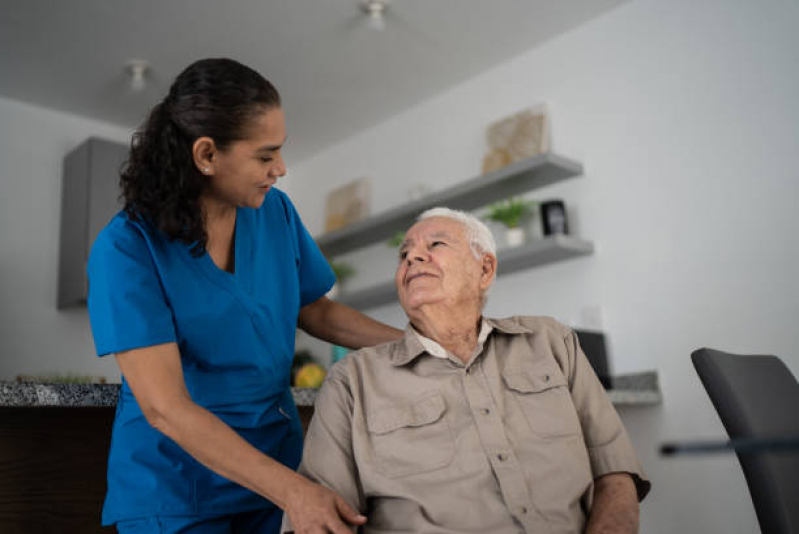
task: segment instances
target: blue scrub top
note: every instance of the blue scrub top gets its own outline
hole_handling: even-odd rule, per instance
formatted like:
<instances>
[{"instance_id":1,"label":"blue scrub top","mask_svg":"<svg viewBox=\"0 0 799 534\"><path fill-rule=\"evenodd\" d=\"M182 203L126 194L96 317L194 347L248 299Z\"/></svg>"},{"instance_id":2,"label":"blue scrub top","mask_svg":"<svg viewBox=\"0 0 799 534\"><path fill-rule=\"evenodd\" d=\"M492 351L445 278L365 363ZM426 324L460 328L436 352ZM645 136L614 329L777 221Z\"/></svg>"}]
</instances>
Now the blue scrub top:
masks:
<instances>
[{"instance_id":1,"label":"blue scrub top","mask_svg":"<svg viewBox=\"0 0 799 534\"><path fill-rule=\"evenodd\" d=\"M118 213L95 240L88 264L89 289L88 310L98 356L175 341L179 347L185 382L193 400L222 419L255 447L296 470L301 457L302 431L289 387L299 309L323 296L336 281L332 270L301 221L285 192L272 188L259 209L238 208L235 232L235 274L220 270L207 253L193 258L187 244L169 240L147 221L131 221L124 212ZM148 424L123 376L113 431L108 467L108 490L102 516L106 526L120 520L158 515L223 514L274 506L262 497L206 469L171 440Z\"/></svg>"}]
</instances>

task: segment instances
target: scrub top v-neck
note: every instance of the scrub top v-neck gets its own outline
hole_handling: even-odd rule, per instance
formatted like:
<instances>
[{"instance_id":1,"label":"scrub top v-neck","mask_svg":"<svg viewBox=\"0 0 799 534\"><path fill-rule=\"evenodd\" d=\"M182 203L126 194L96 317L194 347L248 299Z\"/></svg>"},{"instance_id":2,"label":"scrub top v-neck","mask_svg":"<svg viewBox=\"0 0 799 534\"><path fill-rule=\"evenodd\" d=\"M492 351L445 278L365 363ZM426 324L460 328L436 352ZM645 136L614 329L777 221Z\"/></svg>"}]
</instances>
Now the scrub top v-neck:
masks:
<instances>
[{"instance_id":1,"label":"scrub top v-neck","mask_svg":"<svg viewBox=\"0 0 799 534\"><path fill-rule=\"evenodd\" d=\"M97 353L103 355L170 342L178 343L186 386L194 402L212 411L254 446L295 469L301 453L301 431L290 391L289 381L299 309L323 296L336 280L328 264L303 225L293 205L282 191L272 188L260 209L238 208L234 239L234 273L220 269L207 252L195 257L187 244L169 240L147 221L132 221L121 211L99 235L93 247L88 266L89 282L88 307ZM156 515L208 513L231 513L272 505L259 496L207 470L162 433L149 426L123 377L109 457L108 490L103 515L104 525L125 519Z\"/></svg>"}]
</instances>

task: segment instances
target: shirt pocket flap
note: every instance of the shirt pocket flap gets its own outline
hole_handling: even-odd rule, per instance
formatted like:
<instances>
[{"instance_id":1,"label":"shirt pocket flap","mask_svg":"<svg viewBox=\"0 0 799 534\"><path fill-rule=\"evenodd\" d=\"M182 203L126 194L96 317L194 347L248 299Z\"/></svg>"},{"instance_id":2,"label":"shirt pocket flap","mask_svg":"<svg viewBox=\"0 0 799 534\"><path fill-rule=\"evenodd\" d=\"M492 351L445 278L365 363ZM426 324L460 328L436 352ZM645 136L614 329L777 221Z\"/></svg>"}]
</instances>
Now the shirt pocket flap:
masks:
<instances>
[{"instance_id":1,"label":"shirt pocket flap","mask_svg":"<svg viewBox=\"0 0 799 534\"><path fill-rule=\"evenodd\" d=\"M367 424L369 431L375 434L384 434L403 427L416 427L430 424L440 419L445 411L445 403L439 392L419 399L409 406L384 408L370 413L367 418Z\"/></svg>"},{"instance_id":2,"label":"shirt pocket flap","mask_svg":"<svg viewBox=\"0 0 799 534\"><path fill-rule=\"evenodd\" d=\"M553 388L567 385L567 381L558 367L552 362L545 362L547 361L524 367L510 367L503 370L502 377L507 386L511 389L521 393L538 393Z\"/></svg>"}]
</instances>

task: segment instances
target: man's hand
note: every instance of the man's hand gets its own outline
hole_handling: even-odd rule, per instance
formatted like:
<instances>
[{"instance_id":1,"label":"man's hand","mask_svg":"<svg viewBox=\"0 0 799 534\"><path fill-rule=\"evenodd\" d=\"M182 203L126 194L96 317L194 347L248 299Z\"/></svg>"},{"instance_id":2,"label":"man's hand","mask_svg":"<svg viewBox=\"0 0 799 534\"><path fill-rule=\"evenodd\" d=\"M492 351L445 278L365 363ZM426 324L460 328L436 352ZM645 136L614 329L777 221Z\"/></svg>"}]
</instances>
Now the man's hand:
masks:
<instances>
[{"instance_id":1,"label":"man's hand","mask_svg":"<svg viewBox=\"0 0 799 534\"><path fill-rule=\"evenodd\" d=\"M366 518L353 509L338 495L332 491L322 486L303 479L290 491L284 511L288 517L296 534L350 534L354 531L344 523L358 526L366 524Z\"/></svg>"},{"instance_id":2,"label":"man's hand","mask_svg":"<svg viewBox=\"0 0 799 534\"><path fill-rule=\"evenodd\" d=\"M631 475L624 473L610 473L595 480L593 504L586 529L584 534L637 534L639 525L639 511L636 488Z\"/></svg>"}]
</instances>

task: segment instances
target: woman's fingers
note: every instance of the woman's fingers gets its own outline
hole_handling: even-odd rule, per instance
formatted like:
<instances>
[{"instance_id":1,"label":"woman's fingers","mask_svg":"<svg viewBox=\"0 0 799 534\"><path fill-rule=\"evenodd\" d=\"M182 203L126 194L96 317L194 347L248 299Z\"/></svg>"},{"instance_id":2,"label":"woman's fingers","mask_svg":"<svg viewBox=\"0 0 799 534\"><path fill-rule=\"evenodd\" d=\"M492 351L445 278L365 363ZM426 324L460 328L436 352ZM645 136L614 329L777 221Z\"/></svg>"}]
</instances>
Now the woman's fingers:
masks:
<instances>
[{"instance_id":1,"label":"woman's fingers","mask_svg":"<svg viewBox=\"0 0 799 534\"><path fill-rule=\"evenodd\" d=\"M352 534L352 529L345 524L361 525L365 523L366 519L346 503L339 495L324 487L306 480L292 498L285 510L288 515L296 534Z\"/></svg>"},{"instance_id":2,"label":"woman's fingers","mask_svg":"<svg viewBox=\"0 0 799 534\"><path fill-rule=\"evenodd\" d=\"M340 496L336 495L335 500L336 507L339 515L349 523L356 525L361 525L366 522L367 518L359 513L347 504Z\"/></svg>"}]
</instances>

